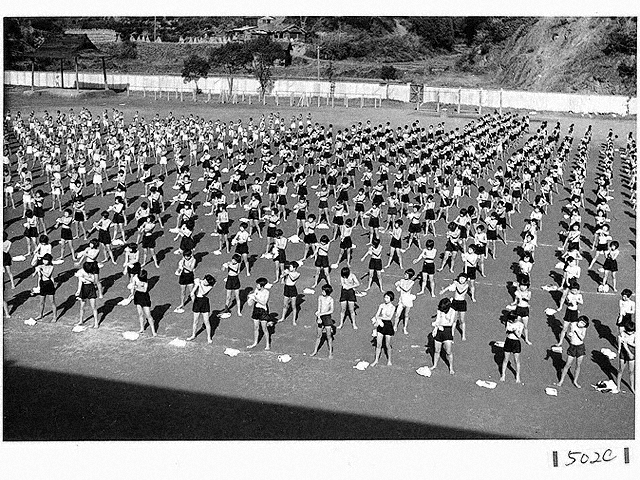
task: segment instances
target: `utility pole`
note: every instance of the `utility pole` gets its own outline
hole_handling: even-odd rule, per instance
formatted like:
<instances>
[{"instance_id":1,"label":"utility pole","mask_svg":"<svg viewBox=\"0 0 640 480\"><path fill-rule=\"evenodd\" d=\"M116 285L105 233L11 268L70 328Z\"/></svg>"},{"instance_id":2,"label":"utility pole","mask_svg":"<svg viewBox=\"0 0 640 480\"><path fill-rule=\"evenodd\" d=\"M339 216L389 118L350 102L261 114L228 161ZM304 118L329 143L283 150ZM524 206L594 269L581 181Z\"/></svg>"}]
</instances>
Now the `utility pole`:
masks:
<instances>
[{"instance_id":1,"label":"utility pole","mask_svg":"<svg viewBox=\"0 0 640 480\"><path fill-rule=\"evenodd\" d=\"M320 47L318 44L317 49L317 74L318 82L320 79Z\"/></svg>"}]
</instances>

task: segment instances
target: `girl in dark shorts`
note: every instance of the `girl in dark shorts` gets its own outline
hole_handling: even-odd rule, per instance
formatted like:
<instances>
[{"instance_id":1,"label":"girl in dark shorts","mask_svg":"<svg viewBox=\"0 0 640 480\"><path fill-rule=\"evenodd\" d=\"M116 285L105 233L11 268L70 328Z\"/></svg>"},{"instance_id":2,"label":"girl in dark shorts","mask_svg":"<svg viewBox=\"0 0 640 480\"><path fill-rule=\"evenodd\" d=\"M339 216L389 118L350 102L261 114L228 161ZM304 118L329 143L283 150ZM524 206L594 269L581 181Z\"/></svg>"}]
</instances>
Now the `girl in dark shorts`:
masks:
<instances>
[{"instance_id":1,"label":"girl in dark shorts","mask_svg":"<svg viewBox=\"0 0 640 480\"><path fill-rule=\"evenodd\" d=\"M11 285L11 289L15 289L15 283L13 275L11 269L12 261L12 257L10 252L10 248L12 243L8 238L8 236L6 229L3 233L3 265L5 273L8 275Z\"/></svg>"},{"instance_id":2,"label":"girl in dark shorts","mask_svg":"<svg viewBox=\"0 0 640 480\"><path fill-rule=\"evenodd\" d=\"M238 316L242 316L241 311L241 305L239 293L241 285L239 278L239 274L241 267L241 263L242 259L241 255L236 253L232 257L230 262L227 262L222 265L222 270L227 270L227 276L225 282L226 297L225 304L225 312L229 312L233 304L234 296L236 303Z\"/></svg>"},{"instance_id":3,"label":"girl in dark shorts","mask_svg":"<svg viewBox=\"0 0 640 480\"><path fill-rule=\"evenodd\" d=\"M389 255L389 260L385 268L389 268L394 258L397 258L400 268L403 268L402 261L402 229L403 221L399 219L394 222L393 228L391 234L390 248ZM411 242L408 243L411 245Z\"/></svg>"},{"instance_id":4,"label":"girl in dark shorts","mask_svg":"<svg viewBox=\"0 0 640 480\"><path fill-rule=\"evenodd\" d=\"M277 228L274 235L275 239L274 239L272 252L273 256L273 260L275 264L275 277L274 282L278 282L281 278L284 270L284 266L287 262L286 253L286 247L288 243L288 239L284 237L284 233L281 228Z\"/></svg>"},{"instance_id":5,"label":"girl in dark shorts","mask_svg":"<svg viewBox=\"0 0 640 480\"><path fill-rule=\"evenodd\" d=\"M73 205L73 213L74 221L76 228L75 237L78 238L80 234L80 229L82 229L84 239L87 240L87 232L84 223L86 220L85 206L85 202L80 199L75 199Z\"/></svg>"},{"instance_id":6,"label":"girl in dark shorts","mask_svg":"<svg viewBox=\"0 0 640 480\"><path fill-rule=\"evenodd\" d=\"M176 273L179 277L178 281L181 291L180 299L181 303L174 311L176 313L184 313L184 308L189 298L188 292L190 292L193 287L194 281L194 273L196 265L196 260L191 250L185 250L183 253L183 258L179 261Z\"/></svg>"},{"instance_id":7,"label":"girl in dark shorts","mask_svg":"<svg viewBox=\"0 0 640 480\"><path fill-rule=\"evenodd\" d=\"M381 258L382 254L382 247L379 238L375 237L373 240L372 244L360 261L364 261L367 256L371 256L368 267L369 273L369 284L365 291L369 291L374 281L374 277L377 277L380 290L383 291L381 271L383 271Z\"/></svg>"},{"instance_id":8,"label":"girl in dark shorts","mask_svg":"<svg viewBox=\"0 0 640 480\"><path fill-rule=\"evenodd\" d=\"M133 277L130 283L131 290L133 294L133 302L137 310L140 327L139 333L144 333L145 327L145 318L148 322L153 336L157 336L155 324L150 312L151 304L150 296L148 291L149 287L148 282L148 275L146 270L141 270L139 274Z\"/></svg>"},{"instance_id":9,"label":"girl in dark shorts","mask_svg":"<svg viewBox=\"0 0 640 480\"><path fill-rule=\"evenodd\" d=\"M31 255L32 249L35 250L37 246L37 239L39 235L37 225L37 219L34 215L33 211L27 208L25 215L25 220L24 227L25 225L24 236L27 242L27 256Z\"/></svg>"},{"instance_id":10,"label":"girl in dark shorts","mask_svg":"<svg viewBox=\"0 0 640 480\"><path fill-rule=\"evenodd\" d=\"M266 342L265 350L271 350L271 333L269 329L270 318L268 305L269 295L269 290L265 288L268 282L266 278L262 277L256 280L256 287L255 291L248 295L248 303L253 306L252 317L254 325L254 343L246 347L250 349L258 345L260 331L262 328Z\"/></svg>"},{"instance_id":11,"label":"girl in dark shorts","mask_svg":"<svg viewBox=\"0 0 640 480\"><path fill-rule=\"evenodd\" d=\"M465 320L467 308L466 296L469 289L468 276L464 273L460 273L452 284L440 291L440 295L441 295L448 291L453 292L453 299L451 303L452 309L456 311L459 315L460 324L462 336L462 341L466 340L466 324Z\"/></svg>"},{"instance_id":12,"label":"girl in dark shorts","mask_svg":"<svg viewBox=\"0 0 640 480\"><path fill-rule=\"evenodd\" d=\"M126 218L125 205L124 200L120 197L116 197L114 200L114 204L107 209L114 212L113 217L112 223L114 226L114 237L117 236L118 228L119 227L122 237L122 241L125 242L126 238L125 234L124 227L126 223Z\"/></svg>"},{"instance_id":13,"label":"girl in dark shorts","mask_svg":"<svg viewBox=\"0 0 640 480\"><path fill-rule=\"evenodd\" d=\"M193 238L193 234L195 227L195 221L192 219L188 219L180 228L176 236L173 240L175 243L180 237L180 242L178 250L173 252L177 254L183 251L189 250L193 250L195 246L195 241ZM140 228L142 228L144 224L140 224Z\"/></svg>"},{"instance_id":14,"label":"girl in dark shorts","mask_svg":"<svg viewBox=\"0 0 640 480\"><path fill-rule=\"evenodd\" d=\"M369 229L369 243L371 244L375 238L379 238L380 217L381 211L379 205L374 203L374 204L364 215L369 217L368 225Z\"/></svg>"},{"instance_id":15,"label":"girl in dark shorts","mask_svg":"<svg viewBox=\"0 0 640 480\"><path fill-rule=\"evenodd\" d=\"M139 260L139 252L138 247L136 243L130 243L125 247L123 257L124 255L123 273L127 274L130 281L134 275L138 275L140 273L141 267Z\"/></svg>"},{"instance_id":16,"label":"girl in dark shorts","mask_svg":"<svg viewBox=\"0 0 640 480\"><path fill-rule=\"evenodd\" d=\"M156 225L155 220L156 220L155 215L149 215L146 220L139 229L139 233L142 238L141 246L143 250L143 259L142 264L143 266L147 264L147 257L150 252L156 268L159 268L159 265L155 250L156 243L154 231Z\"/></svg>"},{"instance_id":17,"label":"girl in dark shorts","mask_svg":"<svg viewBox=\"0 0 640 480\"><path fill-rule=\"evenodd\" d=\"M248 231L247 232L248 224L245 222L241 222L239 226L239 230L234 237L231 242L232 245L235 246L235 253L240 255L244 264L246 269L247 277L251 276L250 275L250 267L248 259L249 250L248 243L250 239L250 235Z\"/></svg>"},{"instance_id":18,"label":"girl in dark shorts","mask_svg":"<svg viewBox=\"0 0 640 480\"><path fill-rule=\"evenodd\" d=\"M348 313L352 323L354 330L358 328L356 324L356 314L355 310L356 298L355 290L360 284L360 283L356 275L352 273L349 267L343 267L341 270L341 289L340 298L341 310L340 323L338 329L342 329L347 313Z\"/></svg>"},{"instance_id":19,"label":"girl in dark shorts","mask_svg":"<svg viewBox=\"0 0 640 480\"><path fill-rule=\"evenodd\" d=\"M608 280L609 274L611 274L612 280L612 285L613 291L616 291L617 283L617 278L618 264L617 259L620 253L619 248L619 242L615 241L610 242L608 249L605 253L605 259L603 267L604 271L602 285L608 285Z\"/></svg>"},{"instance_id":20,"label":"girl in dark shorts","mask_svg":"<svg viewBox=\"0 0 640 480\"><path fill-rule=\"evenodd\" d=\"M360 188L357 194L353 200L355 205L354 208L356 216L353 221L355 226L356 225L360 224L364 230L365 229L364 225L363 216L365 211L365 207L364 202L367 197L363 188Z\"/></svg>"},{"instance_id":21,"label":"girl in dark shorts","mask_svg":"<svg viewBox=\"0 0 640 480\"><path fill-rule=\"evenodd\" d=\"M453 354L452 350L453 340L453 329L455 325L456 312L452 307L450 298L444 298L439 301L436 319L432 324L433 328L432 335L434 339L433 365L431 368L432 372L436 368L440 358L442 345L444 347L449 367L450 374L454 374L453 365Z\"/></svg>"},{"instance_id":22,"label":"girl in dark shorts","mask_svg":"<svg viewBox=\"0 0 640 480\"><path fill-rule=\"evenodd\" d=\"M284 290L283 307L281 321L285 319L289 306L291 306L293 315L293 326L297 325L298 310L297 301L298 292L295 284L301 274L297 270L299 264L296 262L286 262L281 281L284 285Z\"/></svg>"},{"instance_id":23,"label":"girl in dark shorts","mask_svg":"<svg viewBox=\"0 0 640 480\"><path fill-rule=\"evenodd\" d=\"M569 370L575 358L576 361L576 367L573 379L573 383L577 388L581 388L578 382L582 362L586 353L584 341L589 323L587 316L580 316L577 323L572 323L567 335L569 339L570 345L567 351L568 358L562 371L560 379L557 385L561 387Z\"/></svg>"},{"instance_id":24,"label":"girl in dark shorts","mask_svg":"<svg viewBox=\"0 0 640 480\"><path fill-rule=\"evenodd\" d=\"M98 241L102 246L104 257L103 262L107 262L110 257L113 264L116 265L115 259L111 247L111 243L112 241L109 229L111 226L112 222L109 218L109 212L104 210L101 214L101 218L98 222L94 223L94 227L98 232Z\"/></svg>"},{"instance_id":25,"label":"girl in dark shorts","mask_svg":"<svg viewBox=\"0 0 640 480\"><path fill-rule=\"evenodd\" d=\"M318 300L318 307L316 312L317 334L314 349L310 356L315 356L318 352L322 339L323 333L327 340L329 352L328 358L333 358L333 354L334 322L331 316L334 312L334 301L331 295L333 289L330 285L326 284L322 288L322 293Z\"/></svg>"},{"instance_id":26,"label":"girl in dark shorts","mask_svg":"<svg viewBox=\"0 0 640 480\"><path fill-rule=\"evenodd\" d=\"M622 376L628 364L629 367L630 380L629 384L631 392L635 394L635 344L636 328L635 321L631 320L621 325L620 332L618 339L618 347L619 367L616 382L618 391L620 391Z\"/></svg>"},{"instance_id":27,"label":"girl in dark shorts","mask_svg":"<svg viewBox=\"0 0 640 480\"><path fill-rule=\"evenodd\" d=\"M38 281L40 300L40 315L35 320L41 320L44 316L45 303L48 297L50 297L52 306L53 315L52 322L57 322L57 311L55 301L55 293L56 289L52 278L53 274L52 255L48 253L43 256L41 265L36 266L35 272L38 277Z\"/></svg>"},{"instance_id":28,"label":"girl in dark shorts","mask_svg":"<svg viewBox=\"0 0 640 480\"><path fill-rule=\"evenodd\" d=\"M309 214L307 219L304 223L303 228L304 234L305 252L304 259L308 258L314 254L317 247L317 237L315 233L316 225L317 227L316 216L313 214Z\"/></svg>"},{"instance_id":29,"label":"girl in dark shorts","mask_svg":"<svg viewBox=\"0 0 640 480\"><path fill-rule=\"evenodd\" d=\"M424 260L421 271L421 282L422 280L421 290L418 295L424 294L428 282L430 288L431 296L435 298L435 282L434 278L435 272L435 259L437 255L437 251L435 248L435 243L433 239L428 239L424 248L418 258L414 259L412 263L417 264L420 260Z\"/></svg>"},{"instance_id":30,"label":"girl in dark shorts","mask_svg":"<svg viewBox=\"0 0 640 480\"><path fill-rule=\"evenodd\" d=\"M195 340L198 326L198 320L202 317L207 333L207 340L210 345L212 342L212 335L209 317L211 310L209 300L207 296L215 284L215 278L211 275L207 274L203 279L195 279L193 288L190 295L192 300L193 321L192 330L192 335L186 339L189 341Z\"/></svg>"},{"instance_id":31,"label":"girl in dark shorts","mask_svg":"<svg viewBox=\"0 0 640 480\"><path fill-rule=\"evenodd\" d=\"M99 328L98 316L96 306L96 285L97 281L96 274L92 273L87 270L87 266L91 264L91 262L86 262L75 275L78 279L78 285L75 296L80 300L80 313L77 325L82 325L84 322L84 311L85 303L89 301L93 314L94 322L93 328Z\"/></svg>"},{"instance_id":32,"label":"girl in dark shorts","mask_svg":"<svg viewBox=\"0 0 640 480\"><path fill-rule=\"evenodd\" d=\"M386 345L387 365L392 365L391 360L391 351L392 347L391 338L395 333L393 326L393 320L396 309L395 305L392 303L395 297L394 292L388 291L384 293L384 302L379 306L375 316L371 319L376 328L374 331L376 338L376 344L375 359L371 366L377 365L382 351L383 345Z\"/></svg>"},{"instance_id":33,"label":"girl in dark shorts","mask_svg":"<svg viewBox=\"0 0 640 480\"><path fill-rule=\"evenodd\" d=\"M579 317L579 310L578 312L579 305L583 305L583 297L579 290L580 288L578 282L574 280L568 285L568 292L565 299L566 307L565 315L563 321L563 327L559 337L559 340L556 346L561 347L567 331L571 323L577 322Z\"/></svg>"},{"instance_id":34,"label":"girl in dark shorts","mask_svg":"<svg viewBox=\"0 0 640 480\"><path fill-rule=\"evenodd\" d=\"M265 253L269 253L270 246L273 242L276 236L277 226L280 221L280 216L277 207L271 207L271 214L266 216L265 219L267 223L267 227L266 234L267 239Z\"/></svg>"},{"instance_id":35,"label":"girl in dark shorts","mask_svg":"<svg viewBox=\"0 0 640 480\"><path fill-rule=\"evenodd\" d=\"M316 247L314 264L317 270L314 284L312 288L316 287L320 281L320 277L324 275L327 284L330 284L330 277L329 268L330 266L328 253L330 248L330 241L328 235L322 235L319 242Z\"/></svg>"},{"instance_id":36,"label":"girl in dark shorts","mask_svg":"<svg viewBox=\"0 0 640 480\"><path fill-rule=\"evenodd\" d=\"M445 248L445 252L442 261L441 266L438 270L439 272L443 270L448 260L451 259L450 266L450 272L454 272L455 259L460 251L462 251L462 241L460 237L460 227L455 223L451 221L448 225L447 238L447 242Z\"/></svg>"},{"instance_id":37,"label":"girl in dark shorts","mask_svg":"<svg viewBox=\"0 0 640 480\"><path fill-rule=\"evenodd\" d=\"M70 249L73 261L77 260L76 259L75 253L73 245L73 236L71 228L71 223L73 222L72 213L71 209L64 209L63 216L57 219L54 228L60 227L61 240L60 241L61 248L60 255L60 261L64 258L65 245L68 244Z\"/></svg>"},{"instance_id":38,"label":"girl in dark shorts","mask_svg":"<svg viewBox=\"0 0 640 480\"><path fill-rule=\"evenodd\" d=\"M506 339L504 345L504 358L502 364L500 381L504 382L508 365L511 355L513 355L516 366L516 383L521 383L520 371L521 369L520 358L521 346L520 339L524 326L519 320L519 317L514 316L510 316L506 325Z\"/></svg>"},{"instance_id":39,"label":"girl in dark shorts","mask_svg":"<svg viewBox=\"0 0 640 480\"><path fill-rule=\"evenodd\" d=\"M340 251L337 262L335 262L339 264L343 256L346 256L347 265L350 266L352 255L353 250L355 247L351 237L353 229L353 219L347 218L344 225L340 226Z\"/></svg>"},{"instance_id":40,"label":"girl in dark shorts","mask_svg":"<svg viewBox=\"0 0 640 480\"><path fill-rule=\"evenodd\" d=\"M89 243L89 247L78 254L77 261L74 265L77 266L84 260L84 271L91 274L100 299L104 298L103 297L102 289L99 278L99 271L100 271L97 259L100 253L98 240L94 238Z\"/></svg>"}]
</instances>

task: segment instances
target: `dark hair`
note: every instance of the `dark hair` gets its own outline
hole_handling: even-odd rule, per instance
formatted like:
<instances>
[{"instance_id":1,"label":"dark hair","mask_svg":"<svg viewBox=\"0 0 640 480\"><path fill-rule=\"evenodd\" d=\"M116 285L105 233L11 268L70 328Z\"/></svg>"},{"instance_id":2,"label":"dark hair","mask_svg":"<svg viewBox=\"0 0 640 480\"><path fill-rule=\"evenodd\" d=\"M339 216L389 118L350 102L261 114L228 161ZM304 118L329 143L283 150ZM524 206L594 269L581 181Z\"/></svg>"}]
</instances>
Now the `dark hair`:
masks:
<instances>
[{"instance_id":1,"label":"dark hair","mask_svg":"<svg viewBox=\"0 0 640 480\"><path fill-rule=\"evenodd\" d=\"M322 235L320 239L320 243L324 244L329 243L329 237L326 235Z\"/></svg>"},{"instance_id":2,"label":"dark hair","mask_svg":"<svg viewBox=\"0 0 640 480\"><path fill-rule=\"evenodd\" d=\"M242 259L242 256L240 254L236 253L235 252L232 256L232 260L234 260L239 263Z\"/></svg>"},{"instance_id":3,"label":"dark hair","mask_svg":"<svg viewBox=\"0 0 640 480\"><path fill-rule=\"evenodd\" d=\"M333 292L333 288L332 286L328 284L324 284L322 287L322 291L328 296Z\"/></svg>"},{"instance_id":4,"label":"dark hair","mask_svg":"<svg viewBox=\"0 0 640 480\"><path fill-rule=\"evenodd\" d=\"M446 313L451 309L451 301L448 297L444 297L446 298L441 299L438 304L438 310L443 312Z\"/></svg>"},{"instance_id":5,"label":"dark hair","mask_svg":"<svg viewBox=\"0 0 640 480\"><path fill-rule=\"evenodd\" d=\"M634 294L633 293L630 289L623 289L621 293L621 296L625 296L630 297ZM5 233L6 235L6 232Z\"/></svg>"},{"instance_id":6,"label":"dark hair","mask_svg":"<svg viewBox=\"0 0 640 480\"><path fill-rule=\"evenodd\" d=\"M144 282L146 282L148 278L148 274L147 270L143 269L138 274L138 279Z\"/></svg>"},{"instance_id":7,"label":"dark hair","mask_svg":"<svg viewBox=\"0 0 640 480\"><path fill-rule=\"evenodd\" d=\"M403 272L409 276L409 279L413 278L415 274L415 271L411 268L408 269L404 271L406 272Z\"/></svg>"},{"instance_id":8,"label":"dark hair","mask_svg":"<svg viewBox=\"0 0 640 480\"><path fill-rule=\"evenodd\" d=\"M583 315L578 318L578 322L582 321L583 322L584 322L586 327L588 327L590 323L588 317L584 315Z\"/></svg>"},{"instance_id":9,"label":"dark hair","mask_svg":"<svg viewBox=\"0 0 640 480\"><path fill-rule=\"evenodd\" d=\"M384 296L388 296L392 302L395 298L395 296L394 292L390 291L388 291L384 293Z\"/></svg>"},{"instance_id":10,"label":"dark hair","mask_svg":"<svg viewBox=\"0 0 640 480\"><path fill-rule=\"evenodd\" d=\"M42 233L39 237L39 243L49 244L49 238L47 235L43 234Z\"/></svg>"},{"instance_id":11,"label":"dark hair","mask_svg":"<svg viewBox=\"0 0 640 480\"><path fill-rule=\"evenodd\" d=\"M101 215L103 218L108 219L109 217L109 212L105 210L105 211L102 212Z\"/></svg>"},{"instance_id":12,"label":"dark hair","mask_svg":"<svg viewBox=\"0 0 640 480\"><path fill-rule=\"evenodd\" d=\"M263 288L269 283L267 279L263 277L261 277L256 280L256 284Z\"/></svg>"},{"instance_id":13,"label":"dark hair","mask_svg":"<svg viewBox=\"0 0 640 480\"><path fill-rule=\"evenodd\" d=\"M43 261L48 261L50 263L52 262L53 258L51 254L47 253L42 258Z\"/></svg>"},{"instance_id":14,"label":"dark hair","mask_svg":"<svg viewBox=\"0 0 640 480\"><path fill-rule=\"evenodd\" d=\"M210 285L213 286L216 282L215 278L212 275L208 274L204 276L204 280Z\"/></svg>"},{"instance_id":15,"label":"dark hair","mask_svg":"<svg viewBox=\"0 0 640 480\"><path fill-rule=\"evenodd\" d=\"M433 239L428 239L425 245L426 249L433 249L435 245L435 243Z\"/></svg>"}]
</instances>

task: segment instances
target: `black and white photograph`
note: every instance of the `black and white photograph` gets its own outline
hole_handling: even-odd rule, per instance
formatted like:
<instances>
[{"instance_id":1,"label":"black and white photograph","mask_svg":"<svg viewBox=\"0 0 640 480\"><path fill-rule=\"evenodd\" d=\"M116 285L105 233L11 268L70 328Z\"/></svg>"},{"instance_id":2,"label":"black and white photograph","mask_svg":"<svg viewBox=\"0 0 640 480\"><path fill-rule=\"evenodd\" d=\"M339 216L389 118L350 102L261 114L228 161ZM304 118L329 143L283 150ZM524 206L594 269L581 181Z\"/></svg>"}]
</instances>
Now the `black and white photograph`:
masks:
<instances>
[{"instance_id":1,"label":"black and white photograph","mask_svg":"<svg viewBox=\"0 0 640 480\"><path fill-rule=\"evenodd\" d=\"M448 475L456 478L513 474L527 478L631 478L639 460L636 446L637 8L598 11L595 3L576 9L518 11L461 3L431 13L426 5L392 7L276 4L171 6L75 5L15 6L3 13L3 297L2 456L7 478L172 478L181 477L347 478Z\"/></svg>"}]
</instances>

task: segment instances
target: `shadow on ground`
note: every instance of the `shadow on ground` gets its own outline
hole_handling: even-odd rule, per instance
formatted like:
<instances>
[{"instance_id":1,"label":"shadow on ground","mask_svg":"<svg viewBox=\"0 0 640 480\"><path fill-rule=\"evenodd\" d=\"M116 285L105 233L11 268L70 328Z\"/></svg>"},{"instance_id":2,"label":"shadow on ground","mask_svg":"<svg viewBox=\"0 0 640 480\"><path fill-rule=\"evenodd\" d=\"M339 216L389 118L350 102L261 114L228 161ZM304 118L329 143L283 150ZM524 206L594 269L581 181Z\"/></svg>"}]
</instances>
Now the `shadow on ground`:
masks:
<instances>
[{"instance_id":1,"label":"shadow on ground","mask_svg":"<svg viewBox=\"0 0 640 480\"><path fill-rule=\"evenodd\" d=\"M418 423L249 400L153 387L17 366L14 362L6 361L4 367L4 441L64 440L70 441L85 440L296 440L445 439L488 439L509 438L504 436L425 423Z\"/></svg>"}]
</instances>

